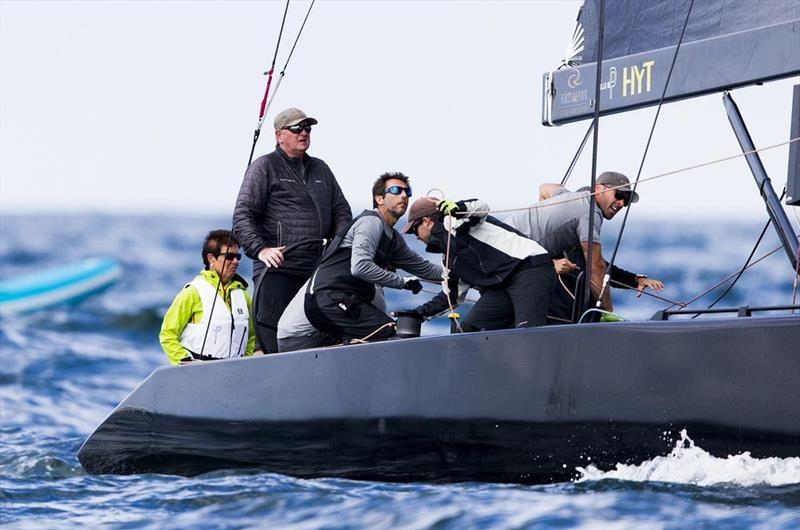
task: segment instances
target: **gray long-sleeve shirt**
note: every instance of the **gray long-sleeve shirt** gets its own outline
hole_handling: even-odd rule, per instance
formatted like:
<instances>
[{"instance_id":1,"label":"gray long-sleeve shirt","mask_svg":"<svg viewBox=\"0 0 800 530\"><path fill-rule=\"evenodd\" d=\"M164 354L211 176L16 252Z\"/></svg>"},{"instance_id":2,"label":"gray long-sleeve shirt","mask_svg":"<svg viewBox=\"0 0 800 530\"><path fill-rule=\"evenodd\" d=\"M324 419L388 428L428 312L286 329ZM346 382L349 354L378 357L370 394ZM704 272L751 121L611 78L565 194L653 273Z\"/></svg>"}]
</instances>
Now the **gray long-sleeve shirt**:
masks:
<instances>
[{"instance_id":1,"label":"gray long-sleeve shirt","mask_svg":"<svg viewBox=\"0 0 800 530\"><path fill-rule=\"evenodd\" d=\"M402 236L378 217L366 215L358 219L343 238L341 247L352 247L351 262L351 274L359 279L375 284L400 289L404 286L404 278L395 272L384 270L373 261L383 232L388 236L396 238L396 248L391 257L391 264L421 278L433 281L441 281L443 272L442 267L425 259L409 248Z\"/></svg>"}]
</instances>

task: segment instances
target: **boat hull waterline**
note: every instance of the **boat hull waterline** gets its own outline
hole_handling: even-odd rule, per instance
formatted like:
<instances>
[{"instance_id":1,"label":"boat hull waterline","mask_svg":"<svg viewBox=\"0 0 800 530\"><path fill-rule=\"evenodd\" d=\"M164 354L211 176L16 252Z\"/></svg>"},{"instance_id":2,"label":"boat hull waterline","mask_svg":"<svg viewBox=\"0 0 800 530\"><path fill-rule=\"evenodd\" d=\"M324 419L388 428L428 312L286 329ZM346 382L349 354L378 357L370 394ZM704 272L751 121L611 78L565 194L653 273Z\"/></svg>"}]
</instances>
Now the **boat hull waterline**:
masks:
<instances>
[{"instance_id":1,"label":"boat hull waterline","mask_svg":"<svg viewBox=\"0 0 800 530\"><path fill-rule=\"evenodd\" d=\"M152 472L192 475L220 468L253 467L300 477L330 476L387 481L470 481L544 483L575 478L577 467L592 463L604 469L619 463L637 463L669 452L684 427L696 443L717 457L748 451L755 457L800 456L800 316L785 317L754 317L700 321L632 322L549 327L411 339L159 368L123 401L83 444L77 457L88 472L126 474Z\"/></svg>"}]
</instances>

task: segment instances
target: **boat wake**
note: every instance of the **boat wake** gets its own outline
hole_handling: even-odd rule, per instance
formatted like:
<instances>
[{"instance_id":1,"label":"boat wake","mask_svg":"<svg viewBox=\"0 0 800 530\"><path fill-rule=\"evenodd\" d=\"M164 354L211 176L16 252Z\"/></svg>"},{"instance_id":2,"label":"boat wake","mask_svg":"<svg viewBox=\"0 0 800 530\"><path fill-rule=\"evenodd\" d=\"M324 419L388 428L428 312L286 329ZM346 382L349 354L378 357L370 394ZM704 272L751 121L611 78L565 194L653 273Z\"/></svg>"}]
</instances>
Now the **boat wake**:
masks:
<instances>
[{"instance_id":1,"label":"boat wake","mask_svg":"<svg viewBox=\"0 0 800 530\"><path fill-rule=\"evenodd\" d=\"M717 458L696 445L685 429L680 432L681 437L669 455L656 457L636 465L617 464L614 470L604 471L592 465L576 468L581 475L577 482L595 481L611 479L639 482L649 482L653 481L708 486L724 484L743 486L754 486L758 485L779 486L800 483L800 457L778 458L754 458L747 452L722 458Z\"/></svg>"}]
</instances>

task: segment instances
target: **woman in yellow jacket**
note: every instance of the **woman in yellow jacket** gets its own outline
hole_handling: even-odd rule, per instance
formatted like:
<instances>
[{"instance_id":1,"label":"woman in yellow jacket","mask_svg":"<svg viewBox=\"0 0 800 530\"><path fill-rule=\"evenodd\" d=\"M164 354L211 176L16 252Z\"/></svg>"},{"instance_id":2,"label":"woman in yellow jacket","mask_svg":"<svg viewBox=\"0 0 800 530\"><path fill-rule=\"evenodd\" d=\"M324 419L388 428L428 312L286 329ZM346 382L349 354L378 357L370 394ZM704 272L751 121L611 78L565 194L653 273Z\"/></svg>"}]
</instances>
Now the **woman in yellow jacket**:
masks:
<instances>
[{"instance_id":1,"label":"woman in yellow jacket","mask_svg":"<svg viewBox=\"0 0 800 530\"><path fill-rule=\"evenodd\" d=\"M236 272L241 258L238 243L228 230L214 230L207 235L202 250L204 269L178 293L164 317L159 337L161 345L171 364L196 360L213 360L253 355L255 346L255 333L251 311L251 299L246 290L247 284Z\"/></svg>"}]
</instances>

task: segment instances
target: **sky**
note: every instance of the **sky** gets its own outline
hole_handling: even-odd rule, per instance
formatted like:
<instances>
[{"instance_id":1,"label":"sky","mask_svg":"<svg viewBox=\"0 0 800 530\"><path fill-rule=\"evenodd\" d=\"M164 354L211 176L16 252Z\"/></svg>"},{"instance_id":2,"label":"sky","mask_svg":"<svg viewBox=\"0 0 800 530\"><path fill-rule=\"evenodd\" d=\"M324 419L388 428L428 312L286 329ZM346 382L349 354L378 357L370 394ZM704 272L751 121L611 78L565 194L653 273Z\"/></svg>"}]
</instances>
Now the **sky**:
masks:
<instances>
[{"instance_id":1,"label":"sky","mask_svg":"<svg viewBox=\"0 0 800 530\"><path fill-rule=\"evenodd\" d=\"M0 209L4 212L87 212L225 215L232 211L247 160L258 113L284 7L284 2L70 2L0 1ZM345 1L317 0L268 116L256 155L273 150L272 118L283 108L296 105L320 121L313 132L310 153L329 163L354 209L369 205L371 182L386 170L410 174L417 195L436 187L452 198L481 197L496 209L523 207L535 201L539 184L560 181L588 125L587 121L551 129L541 124L541 75L558 66L572 31L580 2ZM668 219L721 218L765 218L765 209L744 159L740 159L642 184L636 216ZM664 105L642 177L740 153L719 94ZM792 86L798 78L735 90L734 95L758 147L788 141ZM598 172L609 169L636 176L655 107L601 119ZM788 146L763 153L763 162L779 193L786 181ZM292 1L277 66L282 66L309 2ZM589 183L592 149L586 149L569 183L573 189Z\"/></svg>"}]
</instances>

